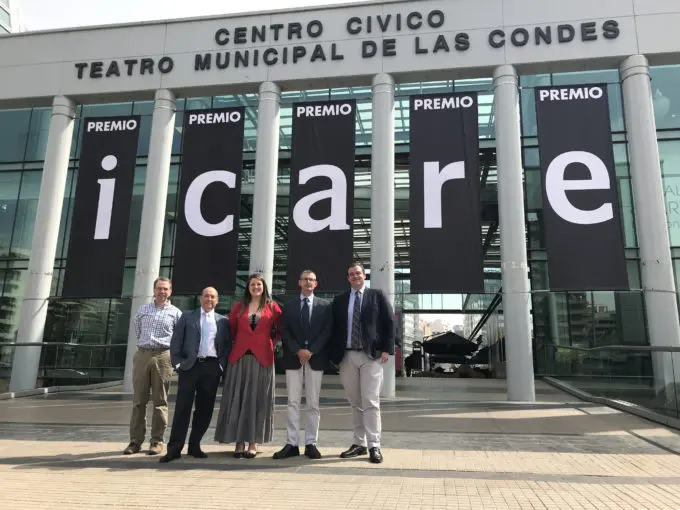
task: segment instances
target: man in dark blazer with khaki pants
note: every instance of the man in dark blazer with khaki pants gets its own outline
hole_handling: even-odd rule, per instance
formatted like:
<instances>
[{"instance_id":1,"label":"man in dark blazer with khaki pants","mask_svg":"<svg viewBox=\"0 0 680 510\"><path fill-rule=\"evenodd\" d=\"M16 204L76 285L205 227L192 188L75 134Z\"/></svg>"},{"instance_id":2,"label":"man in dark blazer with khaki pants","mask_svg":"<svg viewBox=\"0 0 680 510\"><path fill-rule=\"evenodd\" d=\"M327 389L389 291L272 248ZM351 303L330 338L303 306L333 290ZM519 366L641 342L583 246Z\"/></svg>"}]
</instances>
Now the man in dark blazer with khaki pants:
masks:
<instances>
[{"instance_id":1,"label":"man in dark blazer with khaki pants","mask_svg":"<svg viewBox=\"0 0 680 510\"><path fill-rule=\"evenodd\" d=\"M306 402L305 447L304 454L311 459L321 459L321 454L317 447L320 418L319 400L323 373L328 364L328 350L331 331L331 310L329 302L315 296L314 291L318 284L316 274L310 270L304 270L300 275L299 284L301 291L300 295L285 304L282 311L281 323L283 350L283 364L286 371L286 383L288 396L287 419L287 437L285 446L273 456L277 459L299 456L300 414L300 406L303 384Z\"/></svg>"},{"instance_id":2,"label":"man in dark blazer with khaki pants","mask_svg":"<svg viewBox=\"0 0 680 510\"><path fill-rule=\"evenodd\" d=\"M174 416L166 455L160 458L161 463L169 462L180 457L186 440L192 408L195 400L195 405L187 454L197 458L208 457L200 448L200 442L208 428L212 417L218 385L224 371L231 343L227 318L213 311L219 300L216 288L208 287L203 290L200 300L201 308L183 313L176 326L170 344L170 353L172 365L179 373L179 378Z\"/></svg>"},{"instance_id":3,"label":"man in dark blazer with khaki pants","mask_svg":"<svg viewBox=\"0 0 680 510\"><path fill-rule=\"evenodd\" d=\"M355 262L347 271L351 290L336 297L332 303L333 326L334 333L331 350L331 361L339 365L340 377L348 400L352 408L354 441L350 448L341 454L341 458L351 458L369 453L371 463L382 463L383 457L380 449L381 427L380 404L380 394L383 378L383 365L394 352L394 319L393 310L383 290L365 288L365 270L361 264Z\"/></svg>"}]
</instances>

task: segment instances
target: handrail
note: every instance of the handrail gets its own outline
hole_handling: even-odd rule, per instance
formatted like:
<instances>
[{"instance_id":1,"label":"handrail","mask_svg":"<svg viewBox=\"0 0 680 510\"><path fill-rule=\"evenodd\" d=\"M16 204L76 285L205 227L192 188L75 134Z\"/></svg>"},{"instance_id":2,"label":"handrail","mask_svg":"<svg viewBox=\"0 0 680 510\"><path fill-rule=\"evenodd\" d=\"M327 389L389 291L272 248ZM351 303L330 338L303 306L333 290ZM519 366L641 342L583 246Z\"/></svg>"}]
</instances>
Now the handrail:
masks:
<instances>
[{"instance_id":1,"label":"handrail","mask_svg":"<svg viewBox=\"0 0 680 510\"><path fill-rule=\"evenodd\" d=\"M542 344L543 347L550 347L585 352L608 351L612 351L616 350L620 351L637 352L680 352L680 346L643 346L621 345L606 345L589 348L552 344Z\"/></svg>"}]
</instances>

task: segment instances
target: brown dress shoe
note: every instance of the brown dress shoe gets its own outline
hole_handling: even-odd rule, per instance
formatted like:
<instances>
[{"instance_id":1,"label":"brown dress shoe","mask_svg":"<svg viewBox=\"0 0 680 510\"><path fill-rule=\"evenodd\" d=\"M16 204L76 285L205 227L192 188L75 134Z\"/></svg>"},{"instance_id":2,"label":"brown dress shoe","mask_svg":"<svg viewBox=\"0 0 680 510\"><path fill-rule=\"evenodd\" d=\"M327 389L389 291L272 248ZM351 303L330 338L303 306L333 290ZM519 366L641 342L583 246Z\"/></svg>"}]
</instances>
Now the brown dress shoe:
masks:
<instances>
[{"instance_id":1,"label":"brown dress shoe","mask_svg":"<svg viewBox=\"0 0 680 510\"><path fill-rule=\"evenodd\" d=\"M156 443L151 443L149 449L147 453L149 455L157 455L162 453L163 451L163 444L159 442L154 442Z\"/></svg>"},{"instance_id":2,"label":"brown dress shoe","mask_svg":"<svg viewBox=\"0 0 680 510\"><path fill-rule=\"evenodd\" d=\"M139 453L141 449L140 445L137 444L133 442L130 442L129 444L123 452L123 454L127 455Z\"/></svg>"}]
</instances>

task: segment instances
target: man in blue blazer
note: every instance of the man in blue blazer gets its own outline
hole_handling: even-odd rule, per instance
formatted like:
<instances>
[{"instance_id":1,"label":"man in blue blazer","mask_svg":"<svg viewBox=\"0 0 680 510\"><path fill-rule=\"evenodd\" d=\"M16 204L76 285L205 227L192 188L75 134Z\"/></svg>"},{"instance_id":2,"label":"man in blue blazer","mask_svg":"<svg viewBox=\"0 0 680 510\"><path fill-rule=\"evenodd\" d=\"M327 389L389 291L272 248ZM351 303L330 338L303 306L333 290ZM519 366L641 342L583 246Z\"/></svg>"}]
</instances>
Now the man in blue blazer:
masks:
<instances>
[{"instance_id":1,"label":"man in blue blazer","mask_svg":"<svg viewBox=\"0 0 680 510\"><path fill-rule=\"evenodd\" d=\"M392 307L383 291L365 287L365 270L361 264L355 263L348 270L348 280L351 286L351 290L336 297L333 302L332 309L334 335L332 342L330 360L339 366L340 377L348 400L352 408L354 441L351 447L341 454L341 458L350 458L369 453L371 463L381 463L383 458L380 448L381 427L380 404L380 393L383 377L383 365L394 352L394 316Z\"/></svg>"},{"instance_id":2,"label":"man in blue blazer","mask_svg":"<svg viewBox=\"0 0 680 510\"><path fill-rule=\"evenodd\" d=\"M212 417L218 385L226 366L226 362L231 344L227 318L216 313L214 309L219 300L217 290L211 286L203 290L200 300L201 308L183 313L176 326L170 344L171 365L179 372L179 378L174 417L166 455L160 458L160 462L165 463L181 457L181 452L185 444L192 408L195 399L195 407L187 454L197 458L208 458L200 447L200 442L208 428Z\"/></svg>"},{"instance_id":3,"label":"man in blue blazer","mask_svg":"<svg viewBox=\"0 0 680 510\"><path fill-rule=\"evenodd\" d=\"M313 295L318 283L316 275L312 270L303 270L299 278L300 295L285 304L282 311L281 324L283 344L283 364L286 371L286 383L288 399L287 414L287 437L285 446L274 454L274 459L282 459L299 455L300 415L300 406L303 384L307 409L306 414L304 455L311 459L321 459L321 454L317 448L320 413L319 404L323 373L328 364L328 343L331 333L330 302Z\"/></svg>"}]
</instances>

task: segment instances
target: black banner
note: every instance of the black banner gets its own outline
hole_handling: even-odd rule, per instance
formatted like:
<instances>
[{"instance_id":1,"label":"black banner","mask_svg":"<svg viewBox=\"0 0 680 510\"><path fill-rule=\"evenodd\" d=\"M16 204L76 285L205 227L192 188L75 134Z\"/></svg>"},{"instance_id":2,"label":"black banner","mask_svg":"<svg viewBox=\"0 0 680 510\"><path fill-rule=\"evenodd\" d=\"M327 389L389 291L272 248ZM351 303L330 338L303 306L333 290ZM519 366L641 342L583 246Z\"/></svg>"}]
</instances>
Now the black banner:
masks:
<instances>
[{"instance_id":1,"label":"black banner","mask_svg":"<svg viewBox=\"0 0 680 510\"><path fill-rule=\"evenodd\" d=\"M605 84L561 87L541 87L535 89L542 183L543 209L543 222L548 260L550 290L557 291L582 290L620 290L628 288L628 282L611 134L607 89Z\"/></svg>"},{"instance_id":2,"label":"black banner","mask_svg":"<svg viewBox=\"0 0 680 510\"><path fill-rule=\"evenodd\" d=\"M422 293L479 293L484 291L483 259L481 235L480 186L477 93L410 96L410 241L411 291Z\"/></svg>"},{"instance_id":3,"label":"black banner","mask_svg":"<svg viewBox=\"0 0 680 510\"><path fill-rule=\"evenodd\" d=\"M122 292L127 238L133 189L140 120L139 116L83 118L83 135L65 274L62 292L62 296L72 298L103 298L120 296Z\"/></svg>"},{"instance_id":4,"label":"black banner","mask_svg":"<svg viewBox=\"0 0 680 510\"><path fill-rule=\"evenodd\" d=\"M288 233L288 259L287 288L292 291L299 291L298 281L300 272L308 268L316 272L320 292L344 291L348 286L346 270L352 260L355 130L356 100L340 100L338 101L302 103L293 103L291 174L290 205L290 217Z\"/></svg>"},{"instance_id":5,"label":"black banner","mask_svg":"<svg viewBox=\"0 0 680 510\"><path fill-rule=\"evenodd\" d=\"M222 293L232 293L236 284L238 233L241 202L241 183L243 159L244 107L185 111L182 160L173 274L173 290L175 294L199 294L206 286L212 286Z\"/></svg>"}]
</instances>

